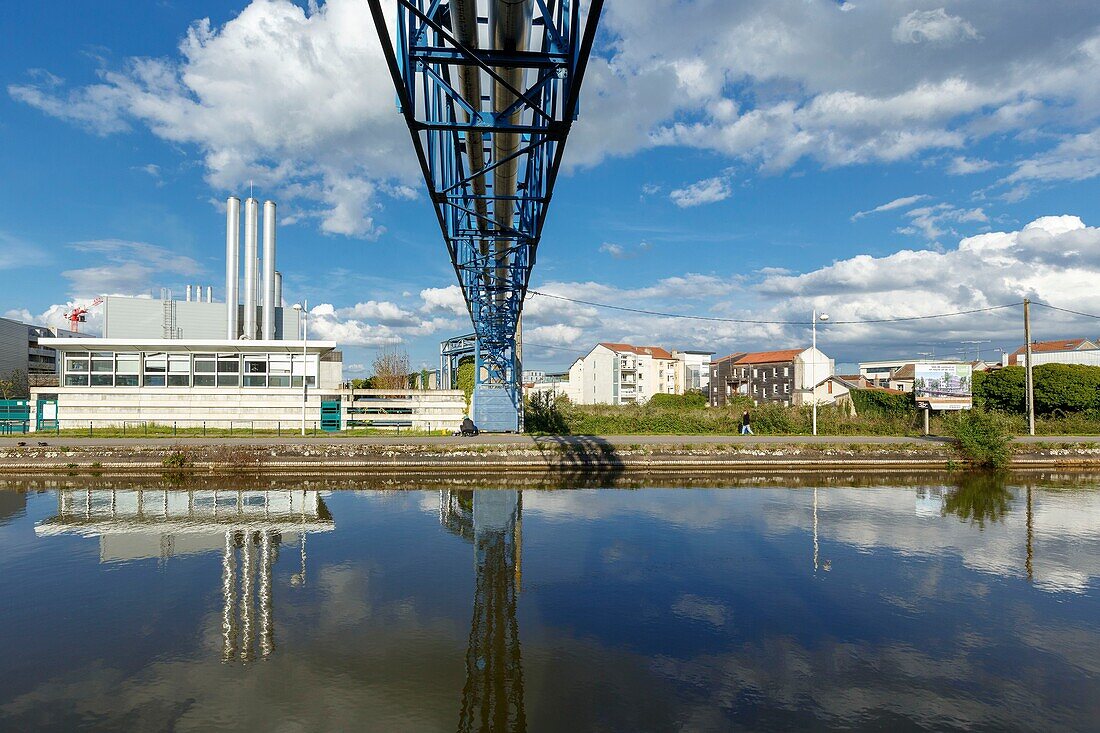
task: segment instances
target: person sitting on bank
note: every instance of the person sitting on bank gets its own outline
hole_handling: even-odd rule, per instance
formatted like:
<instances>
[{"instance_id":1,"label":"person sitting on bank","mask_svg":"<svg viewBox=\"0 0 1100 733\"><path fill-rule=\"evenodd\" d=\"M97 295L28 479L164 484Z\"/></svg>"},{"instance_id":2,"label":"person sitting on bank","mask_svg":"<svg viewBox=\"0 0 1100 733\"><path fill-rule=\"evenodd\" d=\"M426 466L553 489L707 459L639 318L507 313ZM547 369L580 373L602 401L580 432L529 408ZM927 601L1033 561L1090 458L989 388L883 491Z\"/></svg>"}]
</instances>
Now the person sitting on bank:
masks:
<instances>
[{"instance_id":1,"label":"person sitting on bank","mask_svg":"<svg viewBox=\"0 0 1100 733\"><path fill-rule=\"evenodd\" d=\"M460 431L463 436L477 436L480 432L470 417L466 416L462 421Z\"/></svg>"},{"instance_id":2,"label":"person sitting on bank","mask_svg":"<svg viewBox=\"0 0 1100 733\"><path fill-rule=\"evenodd\" d=\"M742 416L741 435L754 435L751 426L751 417L749 412L747 409Z\"/></svg>"}]
</instances>

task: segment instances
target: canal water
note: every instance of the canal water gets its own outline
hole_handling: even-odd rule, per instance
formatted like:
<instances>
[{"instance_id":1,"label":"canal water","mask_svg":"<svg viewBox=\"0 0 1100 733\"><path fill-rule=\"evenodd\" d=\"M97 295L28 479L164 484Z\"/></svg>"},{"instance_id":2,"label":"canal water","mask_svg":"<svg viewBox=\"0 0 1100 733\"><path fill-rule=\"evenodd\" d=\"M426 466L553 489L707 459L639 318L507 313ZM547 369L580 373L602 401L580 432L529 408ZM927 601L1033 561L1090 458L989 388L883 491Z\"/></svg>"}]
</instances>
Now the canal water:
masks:
<instances>
[{"instance_id":1,"label":"canal water","mask_svg":"<svg viewBox=\"0 0 1100 733\"><path fill-rule=\"evenodd\" d=\"M712 488L647 487L538 490L455 484L388 490L337 490L334 483L284 480L274 484L171 488L152 481L47 480L0 492L0 629L0 730L542 731L877 730L1097 730L1100 718L1100 477L1009 478L966 476L900 480L743 480Z\"/></svg>"}]
</instances>

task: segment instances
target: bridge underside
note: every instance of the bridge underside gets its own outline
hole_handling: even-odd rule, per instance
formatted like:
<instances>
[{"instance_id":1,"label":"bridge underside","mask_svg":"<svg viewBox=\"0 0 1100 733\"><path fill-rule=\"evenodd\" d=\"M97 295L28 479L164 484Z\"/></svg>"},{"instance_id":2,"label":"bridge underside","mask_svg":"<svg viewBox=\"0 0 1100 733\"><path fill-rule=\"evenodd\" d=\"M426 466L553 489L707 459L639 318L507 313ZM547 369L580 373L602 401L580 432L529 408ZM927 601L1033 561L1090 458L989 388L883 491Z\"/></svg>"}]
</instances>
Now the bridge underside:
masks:
<instances>
[{"instance_id":1,"label":"bridge underside","mask_svg":"<svg viewBox=\"0 0 1100 733\"><path fill-rule=\"evenodd\" d=\"M368 0L396 88L399 108L406 119L436 214L478 338L473 418L480 429L491 431L521 430L522 399L520 354L515 336L567 135L577 111L577 98L603 1L593 0L583 26L579 0L397 0L397 27L392 41L379 0Z\"/></svg>"}]
</instances>

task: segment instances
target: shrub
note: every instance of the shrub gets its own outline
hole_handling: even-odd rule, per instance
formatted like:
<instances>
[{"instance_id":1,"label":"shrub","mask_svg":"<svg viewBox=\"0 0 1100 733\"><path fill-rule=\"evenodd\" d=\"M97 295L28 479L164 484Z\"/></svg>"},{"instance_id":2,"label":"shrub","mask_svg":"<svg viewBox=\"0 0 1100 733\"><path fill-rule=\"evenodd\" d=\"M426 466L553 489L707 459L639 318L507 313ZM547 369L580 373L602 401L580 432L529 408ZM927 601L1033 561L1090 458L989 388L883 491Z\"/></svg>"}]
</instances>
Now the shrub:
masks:
<instances>
[{"instance_id":1,"label":"shrub","mask_svg":"<svg viewBox=\"0 0 1100 733\"><path fill-rule=\"evenodd\" d=\"M1072 364L1043 364L1035 367L1033 372L1035 395L1035 408L1037 413L1047 415L1059 412L1080 412L1100 407L1100 367Z\"/></svg>"},{"instance_id":2,"label":"shrub","mask_svg":"<svg viewBox=\"0 0 1100 733\"><path fill-rule=\"evenodd\" d=\"M970 463L983 468L1004 468L1011 459L1010 436L1002 420L998 420L995 415L981 410L968 410L948 417L945 421L945 426L951 435L956 439L959 452Z\"/></svg>"},{"instance_id":3,"label":"shrub","mask_svg":"<svg viewBox=\"0 0 1100 733\"><path fill-rule=\"evenodd\" d=\"M1021 413L1025 411L1025 370L1021 367L1006 367L995 371L975 373L972 387L975 406L987 410Z\"/></svg>"},{"instance_id":4,"label":"shrub","mask_svg":"<svg viewBox=\"0 0 1100 733\"><path fill-rule=\"evenodd\" d=\"M857 389L849 392L859 415L904 415L912 413L915 408L915 404L912 394L897 394L881 390Z\"/></svg>"},{"instance_id":5,"label":"shrub","mask_svg":"<svg viewBox=\"0 0 1100 733\"><path fill-rule=\"evenodd\" d=\"M707 397L700 391L694 390L681 394L656 394L651 397L648 404L657 407L675 407L697 409L705 408L708 406Z\"/></svg>"}]
</instances>

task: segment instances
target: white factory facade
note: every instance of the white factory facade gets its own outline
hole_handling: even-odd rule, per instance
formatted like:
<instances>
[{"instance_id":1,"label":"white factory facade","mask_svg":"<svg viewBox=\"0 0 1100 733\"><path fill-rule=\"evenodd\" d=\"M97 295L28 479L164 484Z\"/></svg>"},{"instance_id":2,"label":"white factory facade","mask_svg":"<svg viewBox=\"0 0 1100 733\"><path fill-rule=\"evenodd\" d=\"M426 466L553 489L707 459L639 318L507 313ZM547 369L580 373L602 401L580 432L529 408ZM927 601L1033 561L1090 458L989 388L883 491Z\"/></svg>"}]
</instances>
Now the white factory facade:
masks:
<instances>
[{"instance_id":1,"label":"white factory facade","mask_svg":"<svg viewBox=\"0 0 1100 733\"><path fill-rule=\"evenodd\" d=\"M227 201L225 302L214 302L212 286L188 286L183 301L164 291L160 299L103 297L104 336L100 337L40 338L38 343L57 352L57 386L32 386L31 399L39 405L32 429L74 429L158 425L184 429L221 429L292 430L303 424L312 430L337 430L356 426L455 430L465 415L465 399L461 390L414 393L345 389L342 356L334 341L306 340L309 319L304 309L283 307L280 273L276 269L276 203L264 201L261 227L259 202L251 197L244 202L243 244L241 248L241 201L232 196Z\"/></svg>"}]
</instances>

